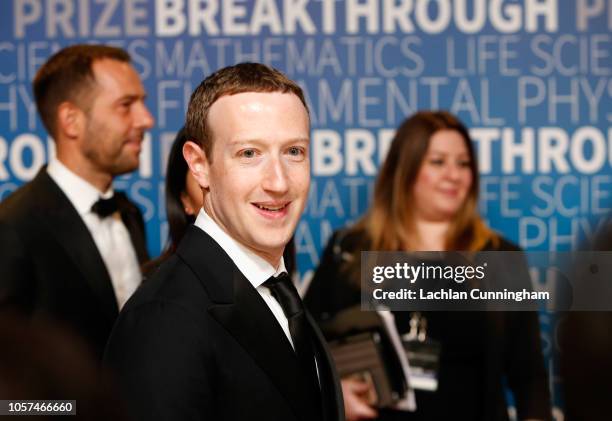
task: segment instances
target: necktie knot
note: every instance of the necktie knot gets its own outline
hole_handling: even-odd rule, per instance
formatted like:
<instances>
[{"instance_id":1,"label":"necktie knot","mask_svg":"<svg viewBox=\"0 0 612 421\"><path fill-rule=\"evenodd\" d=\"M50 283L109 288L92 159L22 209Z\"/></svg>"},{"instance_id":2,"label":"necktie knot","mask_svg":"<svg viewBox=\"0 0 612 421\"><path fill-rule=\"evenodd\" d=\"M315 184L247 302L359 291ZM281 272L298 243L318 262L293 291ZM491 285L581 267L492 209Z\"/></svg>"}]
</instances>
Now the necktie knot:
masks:
<instances>
[{"instance_id":1,"label":"necktie knot","mask_svg":"<svg viewBox=\"0 0 612 421\"><path fill-rule=\"evenodd\" d=\"M280 304L286 316L289 320L303 311L303 304L296 289L287 273L283 273L277 277L271 276L263 285L270 289L271 294Z\"/></svg>"},{"instance_id":2,"label":"necktie knot","mask_svg":"<svg viewBox=\"0 0 612 421\"><path fill-rule=\"evenodd\" d=\"M111 215L119 209L119 206L117 198L117 194L113 194L110 198L106 199L101 198L92 205L91 211L97 214L101 218L105 218Z\"/></svg>"}]
</instances>

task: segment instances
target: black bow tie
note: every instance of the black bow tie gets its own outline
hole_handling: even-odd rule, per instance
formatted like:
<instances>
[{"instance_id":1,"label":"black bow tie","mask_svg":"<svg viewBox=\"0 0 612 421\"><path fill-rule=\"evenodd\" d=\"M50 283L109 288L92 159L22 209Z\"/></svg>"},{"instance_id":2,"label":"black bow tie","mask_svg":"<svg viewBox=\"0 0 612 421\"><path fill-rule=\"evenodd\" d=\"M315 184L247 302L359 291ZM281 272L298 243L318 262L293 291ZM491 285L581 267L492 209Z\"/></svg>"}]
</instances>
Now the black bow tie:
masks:
<instances>
[{"instance_id":1,"label":"black bow tie","mask_svg":"<svg viewBox=\"0 0 612 421\"><path fill-rule=\"evenodd\" d=\"M111 215L119 210L119 206L116 193L115 192L111 198L105 199L100 198L99 200L92 205L91 211L97 214L100 218L104 218Z\"/></svg>"}]
</instances>

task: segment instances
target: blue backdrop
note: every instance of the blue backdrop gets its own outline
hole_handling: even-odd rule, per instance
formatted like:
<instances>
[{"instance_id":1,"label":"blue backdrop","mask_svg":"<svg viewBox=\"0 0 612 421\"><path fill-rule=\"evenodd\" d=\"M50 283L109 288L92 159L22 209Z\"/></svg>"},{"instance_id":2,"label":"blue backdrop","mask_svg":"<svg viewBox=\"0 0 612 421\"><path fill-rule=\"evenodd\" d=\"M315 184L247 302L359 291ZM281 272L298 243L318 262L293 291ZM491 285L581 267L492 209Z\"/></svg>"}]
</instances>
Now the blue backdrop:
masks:
<instances>
[{"instance_id":1,"label":"blue backdrop","mask_svg":"<svg viewBox=\"0 0 612 421\"><path fill-rule=\"evenodd\" d=\"M101 42L120 46L129 51L149 93L148 103L157 123L146 139L139 171L116 182L140 206L145 215L150 253L158 254L167 236L163 194L165 163L175 132L181 127L190 93L204 77L220 67L243 61L260 61L281 69L305 88L312 114L312 186L308 206L295 234L301 279L309 278L331 230L356 219L367 208L376 172L384 157L396 126L408 115L420 109L447 109L459 116L470 128L478 150L481 179L481 211L491 226L528 250L570 250L594 232L612 210L612 0L604 0L234 0L47 0L13 0L0 3L0 200L34 176L53 153L53 145L36 114L30 83L37 69L46 58L61 47L78 42ZM555 399L559 404L556 354L556 322L550 315L542 314L543 338Z\"/></svg>"}]
</instances>

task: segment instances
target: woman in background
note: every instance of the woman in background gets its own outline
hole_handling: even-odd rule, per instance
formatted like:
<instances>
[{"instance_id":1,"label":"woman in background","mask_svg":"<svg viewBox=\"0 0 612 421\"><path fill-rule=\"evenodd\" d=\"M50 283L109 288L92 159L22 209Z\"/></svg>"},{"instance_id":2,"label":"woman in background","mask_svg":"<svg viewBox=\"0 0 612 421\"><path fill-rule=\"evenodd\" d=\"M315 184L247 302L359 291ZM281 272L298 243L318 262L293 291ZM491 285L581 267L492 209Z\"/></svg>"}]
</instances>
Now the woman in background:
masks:
<instances>
[{"instance_id":1,"label":"woman in background","mask_svg":"<svg viewBox=\"0 0 612 421\"><path fill-rule=\"evenodd\" d=\"M420 112L403 122L397 131L377 179L371 207L355 226L335 233L329 241L305 298L305 304L318 322L325 322L342 310L360 304L360 252L369 250L386 251L443 251L520 250L488 228L477 213L478 177L476 158L467 129L457 118L446 112ZM422 315L428 327L426 335L441 344L438 386L436 392L416 391L417 411L413 413L390 410L377 410L366 405L361 396L367 394L367 385L354 380L342 379L347 420L371 419L390 420L508 420L504 381L512 390L519 419L549 420L550 416L549 396L540 342L537 315L533 313L431 312ZM408 332L412 315L408 312L393 312L399 334Z\"/></svg>"},{"instance_id":2,"label":"woman in background","mask_svg":"<svg viewBox=\"0 0 612 421\"><path fill-rule=\"evenodd\" d=\"M143 274L148 275L174 253L188 226L194 223L203 202L203 197L201 189L194 177L190 173L182 152L183 146L188 139L185 131L182 127L177 134L170 150L167 165L165 185L165 201L168 226L168 242L161 255L143 266Z\"/></svg>"},{"instance_id":3,"label":"woman in background","mask_svg":"<svg viewBox=\"0 0 612 421\"><path fill-rule=\"evenodd\" d=\"M188 139L183 127L177 134L169 155L166 174L165 196L167 218L169 230L168 235L169 242L164 254L170 254L174 253L188 226L194 223L198 212L202 206L203 200L202 190L195 179L190 173L182 151L184 145Z\"/></svg>"}]
</instances>

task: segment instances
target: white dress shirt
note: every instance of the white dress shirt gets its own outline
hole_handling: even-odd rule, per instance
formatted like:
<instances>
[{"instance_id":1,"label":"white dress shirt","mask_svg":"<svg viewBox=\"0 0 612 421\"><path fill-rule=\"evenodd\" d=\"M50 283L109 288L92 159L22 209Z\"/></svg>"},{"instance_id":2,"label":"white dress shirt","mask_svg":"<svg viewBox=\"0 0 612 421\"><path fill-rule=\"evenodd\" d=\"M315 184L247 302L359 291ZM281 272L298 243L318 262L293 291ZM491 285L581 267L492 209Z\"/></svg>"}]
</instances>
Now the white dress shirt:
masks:
<instances>
[{"instance_id":1,"label":"white dress shirt","mask_svg":"<svg viewBox=\"0 0 612 421\"><path fill-rule=\"evenodd\" d=\"M288 320L284 313L282 308L279 303L271 294L269 289L262 284L272 276L277 276L286 271L283 257L282 256L278 268L274 268L271 264L229 236L216 222L212 220L202 208L199 213L195 222L195 226L199 227L217 242L260 295L268 306L283 330L292 347L294 347L289 329Z\"/></svg>"},{"instance_id":2,"label":"white dress shirt","mask_svg":"<svg viewBox=\"0 0 612 421\"><path fill-rule=\"evenodd\" d=\"M119 308L120 309L140 284L142 278L137 257L128 232L118 212L105 218L101 218L90 209L99 198L110 198L113 194L112 186L108 191L102 193L92 185L74 173L56 159L47 166L47 172L68 198L81 217L91 234L109 273Z\"/></svg>"}]
</instances>

